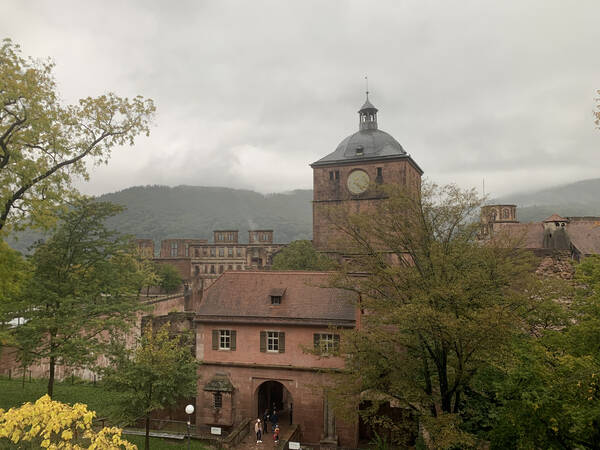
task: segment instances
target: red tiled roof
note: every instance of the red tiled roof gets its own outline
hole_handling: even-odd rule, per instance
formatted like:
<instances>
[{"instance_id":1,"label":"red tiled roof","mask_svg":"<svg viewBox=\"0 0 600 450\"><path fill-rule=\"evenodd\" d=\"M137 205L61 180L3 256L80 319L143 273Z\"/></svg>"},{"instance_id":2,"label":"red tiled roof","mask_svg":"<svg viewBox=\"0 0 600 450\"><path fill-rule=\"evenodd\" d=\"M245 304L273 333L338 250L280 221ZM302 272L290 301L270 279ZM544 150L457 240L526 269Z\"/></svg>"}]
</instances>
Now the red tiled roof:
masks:
<instances>
[{"instance_id":1,"label":"red tiled roof","mask_svg":"<svg viewBox=\"0 0 600 450\"><path fill-rule=\"evenodd\" d=\"M544 223L551 222L566 222L570 221L566 218L562 217L555 213L555 214L552 215L544 220L543 221Z\"/></svg>"},{"instance_id":2,"label":"red tiled roof","mask_svg":"<svg viewBox=\"0 0 600 450\"><path fill-rule=\"evenodd\" d=\"M355 321L354 293L340 289L322 287L327 285L331 274L322 272L280 271L261 272L255 271L228 271L221 276L206 290L197 312L197 320L215 319L225 317L253 321L257 319L270 320L277 319L305 321L310 320L320 321L345 322ZM271 292L284 292L280 305L271 305Z\"/></svg>"}]
</instances>

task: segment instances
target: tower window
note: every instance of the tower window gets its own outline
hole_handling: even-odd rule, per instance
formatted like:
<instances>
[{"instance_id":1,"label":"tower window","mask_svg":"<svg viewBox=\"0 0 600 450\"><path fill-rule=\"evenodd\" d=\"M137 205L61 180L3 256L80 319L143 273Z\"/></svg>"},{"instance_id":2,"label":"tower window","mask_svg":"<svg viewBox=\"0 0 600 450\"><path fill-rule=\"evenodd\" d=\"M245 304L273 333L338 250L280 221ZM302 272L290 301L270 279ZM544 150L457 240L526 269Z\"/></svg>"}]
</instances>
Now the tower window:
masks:
<instances>
[{"instance_id":1,"label":"tower window","mask_svg":"<svg viewBox=\"0 0 600 450\"><path fill-rule=\"evenodd\" d=\"M339 180L339 176L340 174L338 170L336 170L335 173L335 179L338 180Z\"/></svg>"},{"instance_id":2,"label":"tower window","mask_svg":"<svg viewBox=\"0 0 600 450\"><path fill-rule=\"evenodd\" d=\"M382 169L383 168L379 167L377 169L377 176L378 178L382 178Z\"/></svg>"},{"instance_id":3,"label":"tower window","mask_svg":"<svg viewBox=\"0 0 600 450\"><path fill-rule=\"evenodd\" d=\"M332 180L334 179L334 173L335 172L331 171L329 173L329 179Z\"/></svg>"}]
</instances>

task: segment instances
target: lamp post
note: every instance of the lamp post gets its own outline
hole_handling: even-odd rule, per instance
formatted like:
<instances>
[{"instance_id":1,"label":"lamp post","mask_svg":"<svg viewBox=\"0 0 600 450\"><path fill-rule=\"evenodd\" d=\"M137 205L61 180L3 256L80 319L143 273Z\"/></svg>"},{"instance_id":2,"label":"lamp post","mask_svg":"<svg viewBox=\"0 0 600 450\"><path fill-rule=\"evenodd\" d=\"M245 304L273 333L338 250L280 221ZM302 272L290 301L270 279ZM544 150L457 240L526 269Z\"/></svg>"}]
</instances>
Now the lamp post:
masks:
<instances>
[{"instance_id":1,"label":"lamp post","mask_svg":"<svg viewBox=\"0 0 600 450\"><path fill-rule=\"evenodd\" d=\"M191 416L194 412L194 406L190 404L189 404L185 407L185 411L188 415L187 426L188 446L188 450L190 450L191 440Z\"/></svg>"}]
</instances>

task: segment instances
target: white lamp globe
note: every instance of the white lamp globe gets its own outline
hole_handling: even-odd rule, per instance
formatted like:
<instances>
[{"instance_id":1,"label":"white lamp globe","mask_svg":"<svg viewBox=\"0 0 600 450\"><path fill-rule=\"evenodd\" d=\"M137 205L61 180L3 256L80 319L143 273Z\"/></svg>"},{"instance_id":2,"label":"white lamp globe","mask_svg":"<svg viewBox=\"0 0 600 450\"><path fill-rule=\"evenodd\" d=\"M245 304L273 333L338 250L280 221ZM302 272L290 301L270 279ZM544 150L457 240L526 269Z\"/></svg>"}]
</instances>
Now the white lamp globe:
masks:
<instances>
[{"instance_id":1,"label":"white lamp globe","mask_svg":"<svg viewBox=\"0 0 600 450\"><path fill-rule=\"evenodd\" d=\"M185 412L189 415L193 414L194 410L194 406L190 404L188 404L185 408Z\"/></svg>"}]
</instances>

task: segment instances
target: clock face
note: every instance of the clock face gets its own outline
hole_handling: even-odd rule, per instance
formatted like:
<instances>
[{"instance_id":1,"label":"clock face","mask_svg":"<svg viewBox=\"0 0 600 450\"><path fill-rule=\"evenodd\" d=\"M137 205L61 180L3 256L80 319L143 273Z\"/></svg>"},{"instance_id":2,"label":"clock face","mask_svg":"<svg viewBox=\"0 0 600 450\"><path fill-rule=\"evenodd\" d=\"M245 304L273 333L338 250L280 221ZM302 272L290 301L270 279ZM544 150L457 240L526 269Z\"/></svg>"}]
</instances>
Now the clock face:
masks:
<instances>
[{"instance_id":1,"label":"clock face","mask_svg":"<svg viewBox=\"0 0 600 450\"><path fill-rule=\"evenodd\" d=\"M353 170L348 177L347 184L348 188L351 193L356 195L362 193L366 191L369 185L370 180L368 175L365 171L361 170Z\"/></svg>"}]
</instances>

